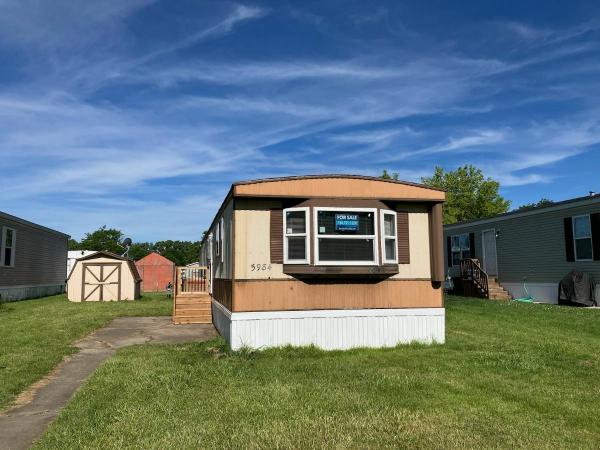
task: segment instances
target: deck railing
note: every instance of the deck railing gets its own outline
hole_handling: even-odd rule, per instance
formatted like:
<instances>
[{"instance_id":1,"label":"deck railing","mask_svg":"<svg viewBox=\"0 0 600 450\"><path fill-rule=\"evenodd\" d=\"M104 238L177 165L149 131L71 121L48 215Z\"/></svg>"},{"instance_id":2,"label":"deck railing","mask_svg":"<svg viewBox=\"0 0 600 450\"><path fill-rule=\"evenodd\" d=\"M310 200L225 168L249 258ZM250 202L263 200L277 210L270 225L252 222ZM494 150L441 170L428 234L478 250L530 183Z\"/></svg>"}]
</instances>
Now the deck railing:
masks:
<instances>
[{"instance_id":1,"label":"deck railing","mask_svg":"<svg viewBox=\"0 0 600 450\"><path fill-rule=\"evenodd\" d=\"M489 291L488 276L481 266L478 259L470 258L466 258L461 261L461 279L472 282L475 287L480 290L484 298L489 298Z\"/></svg>"},{"instance_id":2,"label":"deck railing","mask_svg":"<svg viewBox=\"0 0 600 450\"><path fill-rule=\"evenodd\" d=\"M210 277L208 267L204 266L188 266L184 267L176 267L174 292L174 296L185 294L208 293L210 289Z\"/></svg>"}]
</instances>

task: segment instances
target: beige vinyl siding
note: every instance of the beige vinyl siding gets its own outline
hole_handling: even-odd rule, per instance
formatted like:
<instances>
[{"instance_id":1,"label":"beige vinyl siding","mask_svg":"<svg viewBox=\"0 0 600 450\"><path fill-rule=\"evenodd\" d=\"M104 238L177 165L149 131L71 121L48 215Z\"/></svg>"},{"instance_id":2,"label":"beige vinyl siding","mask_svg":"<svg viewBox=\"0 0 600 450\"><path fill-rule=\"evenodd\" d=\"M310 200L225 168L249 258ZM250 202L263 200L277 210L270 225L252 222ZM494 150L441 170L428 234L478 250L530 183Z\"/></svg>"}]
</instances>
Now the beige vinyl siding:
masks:
<instances>
[{"instance_id":1,"label":"beige vinyl siding","mask_svg":"<svg viewBox=\"0 0 600 450\"><path fill-rule=\"evenodd\" d=\"M282 201L266 199L264 200L236 199L235 222L235 234L236 238L235 249L235 279L243 279L287 279L292 277L283 273L283 264L271 263L270 246L270 230L271 208L282 208Z\"/></svg>"},{"instance_id":2,"label":"beige vinyl siding","mask_svg":"<svg viewBox=\"0 0 600 450\"><path fill-rule=\"evenodd\" d=\"M529 282L548 283L559 282L568 272L574 269L590 273L596 281L600 281L600 261L580 261L570 262L566 260L563 218L584 214L600 213L600 201L591 201L588 205L584 205L561 209L542 211L532 214L513 217L510 216L486 223L477 223L444 229L444 252L447 269L447 236L468 233L475 233L475 257L481 259L483 254L482 243L482 234L484 230L494 229L500 234L496 240L499 282L521 283L524 276ZM450 270L452 276L459 276L459 268L455 267Z\"/></svg>"},{"instance_id":3,"label":"beige vinyl siding","mask_svg":"<svg viewBox=\"0 0 600 450\"><path fill-rule=\"evenodd\" d=\"M68 236L50 231L10 219L0 214L0 233L3 228L7 227L16 230L15 261L14 267L8 267L0 266L0 287L52 285L65 285L65 270L67 258Z\"/></svg>"}]
</instances>

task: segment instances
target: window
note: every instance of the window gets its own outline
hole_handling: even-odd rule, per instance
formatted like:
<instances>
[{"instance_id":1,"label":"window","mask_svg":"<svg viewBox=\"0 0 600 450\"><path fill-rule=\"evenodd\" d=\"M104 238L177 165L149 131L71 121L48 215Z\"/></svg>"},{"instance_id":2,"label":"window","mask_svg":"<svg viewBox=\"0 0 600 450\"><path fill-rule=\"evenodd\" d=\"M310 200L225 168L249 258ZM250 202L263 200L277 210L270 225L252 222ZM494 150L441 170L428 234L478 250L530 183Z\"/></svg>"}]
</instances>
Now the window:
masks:
<instances>
[{"instance_id":1,"label":"window","mask_svg":"<svg viewBox=\"0 0 600 450\"><path fill-rule=\"evenodd\" d=\"M224 221L223 216L220 220L220 224L219 231L220 229L219 238L219 249L221 257L221 262L225 261L224 260L223 249L223 245L224 225Z\"/></svg>"},{"instance_id":2,"label":"window","mask_svg":"<svg viewBox=\"0 0 600 450\"><path fill-rule=\"evenodd\" d=\"M2 231L2 239L0 247L1 252L0 255L0 265L7 267L13 267L15 263L16 232L16 230L6 227L4 227Z\"/></svg>"},{"instance_id":3,"label":"window","mask_svg":"<svg viewBox=\"0 0 600 450\"><path fill-rule=\"evenodd\" d=\"M220 222L218 222L216 226L215 240L215 244L216 256L220 256L220 237L221 233L220 228Z\"/></svg>"},{"instance_id":4,"label":"window","mask_svg":"<svg viewBox=\"0 0 600 450\"><path fill-rule=\"evenodd\" d=\"M284 230L284 263L289 264L307 264L309 261L309 237L308 226L309 208L290 208L284 210L284 218L283 222Z\"/></svg>"},{"instance_id":5,"label":"window","mask_svg":"<svg viewBox=\"0 0 600 450\"><path fill-rule=\"evenodd\" d=\"M456 235L451 237L452 253L452 266L458 266L462 260L470 257L470 241L469 234L465 233L466 234Z\"/></svg>"},{"instance_id":6,"label":"window","mask_svg":"<svg viewBox=\"0 0 600 450\"><path fill-rule=\"evenodd\" d=\"M575 253L575 261L585 261L593 259L592 238L590 215L572 216L573 226L573 234Z\"/></svg>"},{"instance_id":7,"label":"window","mask_svg":"<svg viewBox=\"0 0 600 450\"><path fill-rule=\"evenodd\" d=\"M396 213L391 211L381 210L381 235L383 263L398 263L397 242L397 234Z\"/></svg>"},{"instance_id":8,"label":"window","mask_svg":"<svg viewBox=\"0 0 600 450\"><path fill-rule=\"evenodd\" d=\"M376 230L377 230L376 216L377 210L373 209L347 208L343 209L331 208L315 208L316 213L315 228L315 265L377 265L378 259Z\"/></svg>"}]
</instances>

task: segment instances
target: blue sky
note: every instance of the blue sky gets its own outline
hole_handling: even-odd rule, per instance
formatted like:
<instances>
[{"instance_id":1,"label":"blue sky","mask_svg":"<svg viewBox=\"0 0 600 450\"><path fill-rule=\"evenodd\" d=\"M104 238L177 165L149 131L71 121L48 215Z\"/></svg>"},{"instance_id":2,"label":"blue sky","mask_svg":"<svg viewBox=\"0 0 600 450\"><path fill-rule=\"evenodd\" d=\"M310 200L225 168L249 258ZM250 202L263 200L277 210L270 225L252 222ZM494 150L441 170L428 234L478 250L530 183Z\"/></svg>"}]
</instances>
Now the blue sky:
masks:
<instances>
[{"instance_id":1,"label":"blue sky","mask_svg":"<svg viewBox=\"0 0 600 450\"><path fill-rule=\"evenodd\" d=\"M600 6L595 2L469 2L259 1L248 3L185 1L120 0L99 2L0 0L0 162L3 174L0 195L0 210L67 232L77 238L103 224L119 228L135 240L198 239L234 180L308 173L351 173L377 175L385 168L412 182L432 173L435 164L450 170L465 163L473 163L502 183L502 194L516 206L544 197L560 200L600 190Z\"/></svg>"}]
</instances>

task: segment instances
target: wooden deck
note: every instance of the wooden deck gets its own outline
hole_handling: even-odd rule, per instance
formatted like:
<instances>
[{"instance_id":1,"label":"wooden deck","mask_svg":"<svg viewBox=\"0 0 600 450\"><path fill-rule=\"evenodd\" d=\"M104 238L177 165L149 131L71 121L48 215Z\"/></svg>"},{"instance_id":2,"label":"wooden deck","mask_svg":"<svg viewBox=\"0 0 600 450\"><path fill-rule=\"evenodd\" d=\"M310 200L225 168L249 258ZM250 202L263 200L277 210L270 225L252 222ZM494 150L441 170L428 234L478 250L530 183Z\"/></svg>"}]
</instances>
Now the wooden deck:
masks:
<instances>
[{"instance_id":1,"label":"wooden deck","mask_svg":"<svg viewBox=\"0 0 600 450\"><path fill-rule=\"evenodd\" d=\"M208 268L203 266L194 266L190 267L176 267L175 284L173 290L173 324L208 324L212 323L211 297L209 293L210 291L210 280Z\"/></svg>"}]
</instances>

